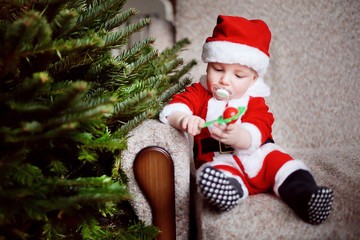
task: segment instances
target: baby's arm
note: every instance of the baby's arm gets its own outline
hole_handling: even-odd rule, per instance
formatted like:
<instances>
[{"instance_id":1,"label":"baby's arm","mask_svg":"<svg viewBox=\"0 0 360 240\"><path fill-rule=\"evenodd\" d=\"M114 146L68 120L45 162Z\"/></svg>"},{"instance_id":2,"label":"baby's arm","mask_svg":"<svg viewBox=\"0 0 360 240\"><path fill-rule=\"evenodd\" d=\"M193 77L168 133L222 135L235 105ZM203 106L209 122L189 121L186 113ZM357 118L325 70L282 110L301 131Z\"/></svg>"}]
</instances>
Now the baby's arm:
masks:
<instances>
[{"instance_id":1,"label":"baby's arm","mask_svg":"<svg viewBox=\"0 0 360 240\"><path fill-rule=\"evenodd\" d=\"M205 121L201 118L197 116L186 114L188 113L180 112L176 112L166 117L168 121L171 126L180 130L186 131L190 134L194 136L200 133L200 128L204 125Z\"/></svg>"},{"instance_id":2,"label":"baby's arm","mask_svg":"<svg viewBox=\"0 0 360 240\"><path fill-rule=\"evenodd\" d=\"M250 134L246 129L241 127L237 124L221 125L217 123L213 123L216 128L212 128L212 129L211 133L213 138L223 143L231 146L236 149L246 149L250 148L252 140Z\"/></svg>"}]
</instances>

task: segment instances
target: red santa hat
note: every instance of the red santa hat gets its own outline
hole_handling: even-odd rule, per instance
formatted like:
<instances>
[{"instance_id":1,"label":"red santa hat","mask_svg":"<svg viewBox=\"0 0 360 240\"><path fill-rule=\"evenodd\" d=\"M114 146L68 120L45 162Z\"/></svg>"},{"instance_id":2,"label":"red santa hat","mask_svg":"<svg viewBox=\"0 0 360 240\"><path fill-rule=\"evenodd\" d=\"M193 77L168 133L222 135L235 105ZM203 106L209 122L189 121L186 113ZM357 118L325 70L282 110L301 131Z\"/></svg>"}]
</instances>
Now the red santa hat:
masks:
<instances>
[{"instance_id":1,"label":"red santa hat","mask_svg":"<svg viewBox=\"0 0 360 240\"><path fill-rule=\"evenodd\" d=\"M259 77L263 77L266 71L269 61L270 54L268 52L271 39L271 33L266 23L261 20L250 20L240 17L218 15L217 24L214 29L212 37L208 37L203 47L202 60L207 63L207 62L236 63L250 67L258 73Z\"/></svg>"}]
</instances>

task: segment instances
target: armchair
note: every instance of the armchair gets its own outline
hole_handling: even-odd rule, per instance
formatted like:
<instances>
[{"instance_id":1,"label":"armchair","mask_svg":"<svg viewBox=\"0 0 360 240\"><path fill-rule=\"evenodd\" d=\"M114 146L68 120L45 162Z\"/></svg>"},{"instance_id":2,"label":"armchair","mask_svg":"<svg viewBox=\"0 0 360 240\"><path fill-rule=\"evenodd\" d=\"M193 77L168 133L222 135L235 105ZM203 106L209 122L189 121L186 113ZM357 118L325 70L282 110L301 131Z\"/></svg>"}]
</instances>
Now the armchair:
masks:
<instances>
[{"instance_id":1,"label":"armchair","mask_svg":"<svg viewBox=\"0 0 360 240\"><path fill-rule=\"evenodd\" d=\"M262 18L267 22L273 34L270 50L271 57L269 69L265 79L272 89L272 96L267 100L276 120L273 129L275 141L295 158L302 159L311 170L315 179L319 185L326 185L334 189L335 197L332 213L322 225L314 226L303 222L278 198L270 194L251 195L231 211L220 214L211 210L192 187L194 170L192 166L191 139L184 134L156 120L148 120L132 131L129 141L129 149L122 154L123 168L129 177L129 189L134 196L133 205L140 219L149 224L153 222L163 231L158 239L333 239L360 239L360 233L360 94L360 68L359 19L360 1L341 1L337 0L325 1L312 0L304 1L243 1L240 5L237 0L211 1L188 0L177 2L177 15L176 22L177 38L189 37L193 44L187 53L185 59L199 58L204 38L210 34L217 15L225 12L229 15L240 15L250 18ZM176 193L169 206L152 200L146 200L138 184L134 175L149 175L148 179L156 179L155 174L162 176L173 171L156 169L150 170L134 171L138 159L144 158L151 162L159 158L171 159L173 164L174 182L166 185ZM175 207L175 220L167 215L165 222L175 224L172 228L172 234L165 236L169 229L157 225L159 211L172 213ZM196 231L190 231L190 220L196 221ZM153 146L160 147L160 155L152 154ZM192 76L200 76L205 70L196 71ZM147 184L150 191L155 189L154 184ZM172 164L164 164L171 170ZM152 206L159 204L163 209ZM155 196L162 198L155 190Z\"/></svg>"},{"instance_id":2,"label":"armchair","mask_svg":"<svg viewBox=\"0 0 360 240\"><path fill-rule=\"evenodd\" d=\"M360 149L353 147L342 149L325 148L321 149L293 149L289 151L294 157L302 158L311 169L318 183L332 187L335 193L335 199L332 213L326 222L318 226L314 226L303 222L278 198L270 194L261 194L249 197L230 212L220 213L212 211L202 200L197 191L190 187L190 178L193 182L194 169L191 163L191 139L183 133L155 120L148 120L132 131L128 141L129 148L122 155L122 167L129 178L129 190L134 196L132 203L139 218L147 224L155 224L162 232L157 239L280 239L357 239L360 235L360 231L358 225L360 221L360 190L359 186L360 180ZM190 231L190 215L196 223L196 231ZM190 206L190 196L191 190L194 195L194 206ZM195 209L193 213L189 209Z\"/></svg>"}]
</instances>

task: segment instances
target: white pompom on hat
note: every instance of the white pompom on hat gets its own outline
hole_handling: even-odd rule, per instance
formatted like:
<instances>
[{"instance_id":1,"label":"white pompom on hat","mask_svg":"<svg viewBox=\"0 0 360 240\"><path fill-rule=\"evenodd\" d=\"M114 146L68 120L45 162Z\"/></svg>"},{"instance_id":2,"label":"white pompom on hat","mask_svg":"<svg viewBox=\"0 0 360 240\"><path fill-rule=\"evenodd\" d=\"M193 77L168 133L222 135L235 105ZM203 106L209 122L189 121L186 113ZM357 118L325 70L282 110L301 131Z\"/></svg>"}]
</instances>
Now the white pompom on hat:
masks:
<instances>
[{"instance_id":1,"label":"white pompom on hat","mask_svg":"<svg viewBox=\"0 0 360 240\"><path fill-rule=\"evenodd\" d=\"M213 35L207 38L205 43L203 46L202 59L205 63L212 62L218 62L231 64L236 63L250 67L258 73L259 77L263 77L269 64L270 53L268 52L271 39L271 33L266 23L261 20L250 20L240 17L219 15L217 19L217 24L213 31Z\"/></svg>"}]
</instances>

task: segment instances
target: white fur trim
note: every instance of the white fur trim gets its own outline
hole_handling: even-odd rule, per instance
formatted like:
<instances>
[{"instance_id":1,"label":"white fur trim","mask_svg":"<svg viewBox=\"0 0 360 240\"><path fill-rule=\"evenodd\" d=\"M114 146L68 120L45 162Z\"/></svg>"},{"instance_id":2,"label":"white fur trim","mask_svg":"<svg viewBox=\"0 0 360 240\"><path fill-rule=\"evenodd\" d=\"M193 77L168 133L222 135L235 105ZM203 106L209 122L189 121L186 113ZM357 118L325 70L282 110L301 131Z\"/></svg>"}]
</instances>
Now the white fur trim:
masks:
<instances>
[{"instance_id":1,"label":"white fur trim","mask_svg":"<svg viewBox=\"0 0 360 240\"><path fill-rule=\"evenodd\" d=\"M165 106L161 112L159 116L160 121L166 124L168 124L167 116L168 116L176 112L182 112L186 113L190 115L193 115L193 113L187 105L182 103L173 103L175 104L170 104Z\"/></svg>"},{"instance_id":2,"label":"white fur trim","mask_svg":"<svg viewBox=\"0 0 360 240\"><path fill-rule=\"evenodd\" d=\"M255 70L261 78L265 75L267 68L269 64L269 57L265 53L254 47L243 44L236 43L224 41L212 41L204 44L203 46L202 59L205 63L212 62L217 62L233 64L234 63L238 63L242 65L245 65Z\"/></svg>"},{"instance_id":3,"label":"white fur trim","mask_svg":"<svg viewBox=\"0 0 360 240\"><path fill-rule=\"evenodd\" d=\"M249 101L249 96L245 95L243 97L235 99L230 99L229 103L228 101L228 106L229 106L237 108L241 106L241 107L245 107L247 108Z\"/></svg>"},{"instance_id":4,"label":"white fur trim","mask_svg":"<svg viewBox=\"0 0 360 240\"><path fill-rule=\"evenodd\" d=\"M210 98L208 102L208 106L206 118L206 122L212 121L217 119L221 116L224 111L226 107L227 102L225 101L221 101L214 98ZM244 96L238 99L232 99L228 102L228 106L235 107L235 108L242 107L247 107L249 100L249 96ZM211 133L211 129L215 126L211 125L207 127ZM238 124L242 123L241 122L241 117L239 117L237 121Z\"/></svg>"},{"instance_id":5,"label":"white fur trim","mask_svg":"<svg viewBox=\"0 0 360 240\"><path fill-rule=\"evenodd\" d=\"M275 177L275 183L273 187L273 189L276 195L279 196L278 190L279 188L288 176L292 173L300 169L305 170L310 172L310 169L300 160L293 160L286 162L278 171Z\"/></svg>"},{"instance_id":6,"label":"white fur trim","mask_svg":"<svg viewBox=\"0 0 360 240\"><path fill-rule=\"evenodd\" d=\"M208 109L206 119L206 121L211 121L219 118L222 114L225 109L227 102L225 101L221 101L214 98L210 98L208 102ZM235 99L230 99L228 103L228 106L235 107L235 108L242 107L247 107L249 100L249 96L245 95L243 97ZM237 122L240 123L240 117Z\"/></svg>"},{"instance_id":7,"label":"white fur trim","mask_svg":"<svg viewBox=\"0 0 360 240\"><path fill-rule=\"evenodd\" d=\"M241 123L239 126L247 130L251 137L251 144L249 148L244 150L237 150L238 153L245 154L249 154L251 153L260 147L261 143L261 133L258 128L254 125L250 123L244 122L246 123Z\"/></svg>"},{"instance_id":8,"label":"white fur trim","mask_svg":"<svg viewBox=\"0 0 360 240\"><path fill-rule=\"evenodd\" d=\"M234 168L240 171L240 173L244 176L243 172L240 168L236 163L232 155L230 154L222 154L215 157L214 157L212 162L209 162L202 165L200 167L196 172L196 182L198 183L200 180L200 173L205 167L210 166L215 167L213 166L220 165L226 165ZM241 200L245 199L249 194L249 192L241 177L233 175L230 172L226 171L220 169L220 171L224 173L227 177L235 178L240 184L242 188L244 194Z\"/></svg>"},{"instance_id":9,"label":"white fur trim","mask_svg":"<svg viewBox=\"0 0 360 240\"><path fill-rule=\"evenodd\" d=\"M206 122L209 122L218 119L222 114L226 106L226 101L221 101L214 99L216 98L211 98L210 100L209 98L208 105L206 119L205 118ZM214 128L213 124L207 127L211 133L212 128Z\"/></svg>"},{"instance_id":10,"label":"white fur trim","mask_svg":"<svg viewBox=\"0 0 360 240\"><path fill-rule=\"evenodd\" d=\"M234 153L234 155L237 155L241 162L249 178L252 178L256 176L259 172L262 169L264 160L269 153L273 151L279 151L284 152L282 148L275 144L269 143L262 146L258 149L250 154L248 154L245 152L237 150Z\"/></svg>"},{"instance_id":11,"label":"white fur trim","mask_svg":"<svg viewBox=\"0 0 360 240\"><path fill-rule=\"evenodd\" d=\"M247 92L244 94L253 97L266 97L270 96L271 91L269 86L265 83L262 77L258 77L255 83L255 84L248 88Z\"/></svg>"}]
</instances>

